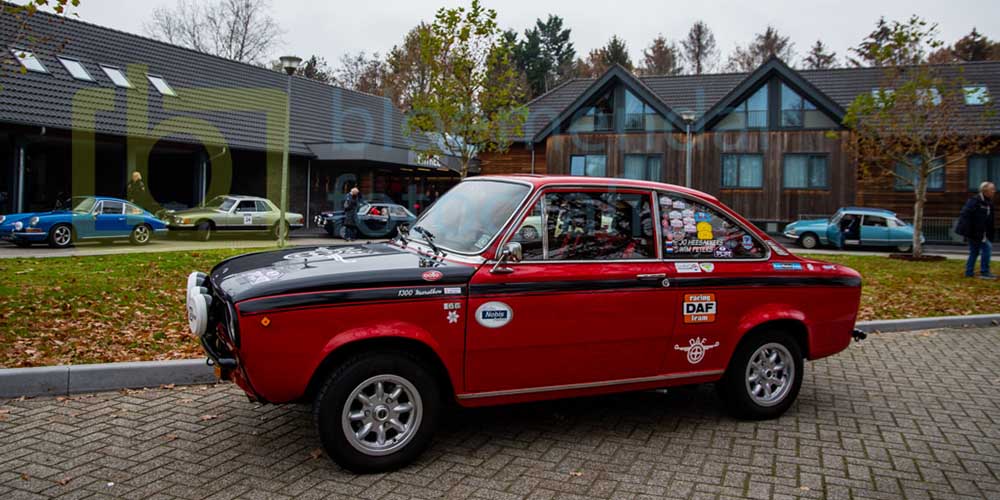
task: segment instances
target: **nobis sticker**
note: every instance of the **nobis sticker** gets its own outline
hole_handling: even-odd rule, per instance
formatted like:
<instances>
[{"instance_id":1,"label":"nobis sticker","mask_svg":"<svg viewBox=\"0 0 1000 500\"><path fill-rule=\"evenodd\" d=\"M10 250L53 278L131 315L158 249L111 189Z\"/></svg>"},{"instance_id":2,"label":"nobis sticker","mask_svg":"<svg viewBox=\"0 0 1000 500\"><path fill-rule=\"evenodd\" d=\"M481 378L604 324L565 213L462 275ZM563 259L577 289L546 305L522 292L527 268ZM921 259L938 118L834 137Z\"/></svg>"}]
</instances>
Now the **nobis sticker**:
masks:
<instances>
[{"instance_id":1,"label":"nobis sticker","mask_svg":"<svg viewBox=\"0 0 1000 500\"><path fill-rule=\"evenodd\" d=\"M513 312L509 305L504 303L495 301L482 304L476 311L475 316L476 321L485 328L499 328L506 325L512 320Z\"/></svg>"}]
</instances>

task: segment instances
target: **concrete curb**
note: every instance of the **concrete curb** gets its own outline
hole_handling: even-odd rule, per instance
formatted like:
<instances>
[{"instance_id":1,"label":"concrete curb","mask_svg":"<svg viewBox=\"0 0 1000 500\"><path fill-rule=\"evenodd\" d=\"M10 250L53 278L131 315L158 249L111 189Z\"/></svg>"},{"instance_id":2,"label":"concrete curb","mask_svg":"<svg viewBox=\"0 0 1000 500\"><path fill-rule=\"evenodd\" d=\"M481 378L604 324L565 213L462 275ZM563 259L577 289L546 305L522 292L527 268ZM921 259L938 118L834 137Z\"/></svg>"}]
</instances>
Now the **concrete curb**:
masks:
<instances>
[{"instance_id":1,"label":"concrete curb","mask_svg":"<svg viewBox=\"0 0 1000 500\"><path fill-rule=\"evenodd\" d=\"M204 359L113 363L25 368L0 369L0 399L24 396L54 396L81 393L150 387L170 384L187 385L216 382L212 367L207 366Z\"/></svg>"},{"instance_id":2,"label":"concrete curb","mask_svg":"<svg viewBox=\"0 0 1000 500\"><path fill-rule=\"evenodd\" d=\"M981 315L951 316L901 319L897 320L883 320L859 322L855 327L867 333L880 332L893 332L919 330L943 328L982 327L1000 325L1000 314L983 314Z\"/></svg>"},{"instance_id":3,"label":"concrete curb","mask_svg":"<svg viewBox=\"0 0 1000 500\"><path fill-rule=\"evenodd\" d=\"M204 359L114 363L5 369L0 369L0 398L70 395L70 394L173 385L190 385L216 382L212 367L207 366ZM859 322L856 327L868 333L881 332L894 332L943 328L980 327L1000 325L1000 314L937 317Z\"/></svg>"}]
</instances>

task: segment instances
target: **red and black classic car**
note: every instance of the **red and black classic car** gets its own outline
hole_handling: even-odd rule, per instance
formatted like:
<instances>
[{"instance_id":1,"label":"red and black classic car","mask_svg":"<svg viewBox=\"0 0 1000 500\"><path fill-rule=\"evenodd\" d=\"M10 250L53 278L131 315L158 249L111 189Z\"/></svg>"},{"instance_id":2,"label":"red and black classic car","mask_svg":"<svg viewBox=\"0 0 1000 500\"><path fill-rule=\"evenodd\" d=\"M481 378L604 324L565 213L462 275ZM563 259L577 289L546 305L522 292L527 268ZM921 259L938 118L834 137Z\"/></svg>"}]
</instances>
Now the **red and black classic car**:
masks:
<instances>
[{"instance_id":1,"label":"red and black classic car","mask_svg":"<svg viewBox=\"0 0 1000 500\"><path fill-rule=\"evenodd\" d=\"M192 273L188 280L189 321L221 378L236 382L253 400L267 403L312 402L321 440L327 453L341 466L357 472L385 471L409 463L427 446L446 402L482 406L714 382L734 416L752 419L775 418L787 410L798 395L804 362L838 353L863 334L854 330L861 292L861 276L849 268L796 257L710 195L681 187L642 181L577 177L487 176L466 180L441 197L407 232L389 243L289 249L244 255L220 262L210 273Z\"/></svg>"}]
</instances>

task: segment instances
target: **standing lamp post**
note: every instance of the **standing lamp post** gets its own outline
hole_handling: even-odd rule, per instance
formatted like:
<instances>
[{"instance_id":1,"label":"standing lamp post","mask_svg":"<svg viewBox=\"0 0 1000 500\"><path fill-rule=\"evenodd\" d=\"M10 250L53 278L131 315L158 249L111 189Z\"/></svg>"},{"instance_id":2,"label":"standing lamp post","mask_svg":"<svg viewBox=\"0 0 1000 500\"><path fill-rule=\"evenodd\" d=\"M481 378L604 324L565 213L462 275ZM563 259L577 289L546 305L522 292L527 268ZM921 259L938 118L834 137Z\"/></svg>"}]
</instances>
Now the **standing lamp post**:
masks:
<instances>
[{"instance_id":1,"label":"standing lamp post","mask_svg":"<svg viewBox=\"0 0 1000 500\"><path fill-rule=\"evenodd\" d=\"M287 75L286 94L285 132L284 136L281 177L278 230L278 247L286 247L289 226L286 220L286 214L288 206L289 151L290 145L290 116L292 85L292 77L303 59L295 56L282 56L280 59L281 65Z\"/></svg>"},{"instance_id":2,"label":"standing lamp post","mask_svg":"<svg viewBox=\"0 0 1000 500\"><path fill-rule=\"evenodd\" d=\"M692 156L691 133L691 126L695 118L695 114L691 112L686 112L681 115L686 125L686 140L685 144L686 148L685 175L685 186L691 189L692 185L691 176L692 178Z\"/></svg>"}]
</instances>

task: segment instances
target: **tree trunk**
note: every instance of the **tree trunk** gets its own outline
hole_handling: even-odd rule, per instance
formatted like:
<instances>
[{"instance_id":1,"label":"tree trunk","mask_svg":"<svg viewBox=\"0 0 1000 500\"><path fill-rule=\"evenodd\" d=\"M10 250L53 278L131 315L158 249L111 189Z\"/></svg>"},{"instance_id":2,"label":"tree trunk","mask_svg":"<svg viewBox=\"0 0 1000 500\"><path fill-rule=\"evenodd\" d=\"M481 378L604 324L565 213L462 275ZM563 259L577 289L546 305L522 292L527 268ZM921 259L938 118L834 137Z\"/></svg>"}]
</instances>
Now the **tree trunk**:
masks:
<instances>
[{"instance_id":1,"label":"tree trunk","mask_svg":"<svg viewBox=\"0 0 1000 500\"><path fill-rule=\"evenodd\" d=\"M921 240L923 223L924 207L926 200L926 195L928 176L921 174L915 187L916 199L914 205L914 225L912 247L912 256L919 259L923 254L923 250Z\"/></svg>"}]
</instances>

